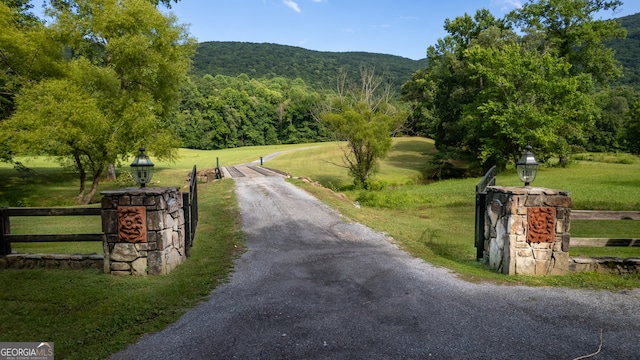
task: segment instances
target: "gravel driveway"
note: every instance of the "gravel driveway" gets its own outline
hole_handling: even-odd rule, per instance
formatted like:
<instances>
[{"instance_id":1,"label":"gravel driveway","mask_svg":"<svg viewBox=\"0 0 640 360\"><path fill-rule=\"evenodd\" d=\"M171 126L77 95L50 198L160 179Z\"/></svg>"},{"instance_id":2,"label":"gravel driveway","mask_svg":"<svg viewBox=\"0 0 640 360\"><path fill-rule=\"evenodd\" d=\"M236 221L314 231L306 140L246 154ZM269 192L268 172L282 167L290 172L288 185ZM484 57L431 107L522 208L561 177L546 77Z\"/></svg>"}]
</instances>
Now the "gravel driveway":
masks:
<instances>
[{"instance_id":1,"label":"gravel driveway","mask_svg":"<svg viewBox=\"0 0 640 360\"><path fill-rule=\"evenodd\" d=\"M598 351L602 331L602 347L596 359L640 359L640 290L621 293L467 283L445 269L432 266L401 251L385 236L360 225L346 222L336 213L305 192L287 183L280 177L254 177L235 180L249 249L237 262L230 281L213 290L209 301L186 313L180 320L163 331L145 336L141 341L114 355L113 359L455 359L572 359Z\"/></svg>"}]
</instances>

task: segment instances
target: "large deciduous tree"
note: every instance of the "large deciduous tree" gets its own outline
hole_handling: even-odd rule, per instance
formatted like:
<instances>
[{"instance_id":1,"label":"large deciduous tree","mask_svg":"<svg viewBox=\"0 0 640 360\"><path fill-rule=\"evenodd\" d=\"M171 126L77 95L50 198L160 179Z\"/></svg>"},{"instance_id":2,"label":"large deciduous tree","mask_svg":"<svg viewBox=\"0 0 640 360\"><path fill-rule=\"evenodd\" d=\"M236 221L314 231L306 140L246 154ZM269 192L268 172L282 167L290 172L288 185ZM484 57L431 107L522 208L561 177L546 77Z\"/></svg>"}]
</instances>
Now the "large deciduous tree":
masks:
<instances>
[{"instance_id":1,"label":"large deciduous tree","mask_svg":"<svg viewBox=\"0 0 640 360\"><path fill-rule=\"evenodd\" d=\"M349 87L345 84L346 74L342 74L338 87L338 96L332 101L330 108L318 115L323 123L335 133L339 140L347 141L343 149L343 157L344 165L353 179L355 187L368 188L370 178L377 171L379 160L384 158L392 146L392 135L398 131L407 118L406 112L400 110L392 104L388 88L381 87L384 78L376 75L373 68L361 68L361 82L360 87Z\"/></svg>"},{"instance_id":2,"label":"large deciduous tree","mask_svg":"<svg viewBox=\"0 0 640 360\"><path fill-rule=\"evenodd\" d=\"M540 56L537 52L524 49L518 43L498 48L484 48L476 45L465 52L469 62L469 72L470 78L483 83L474 100L464 108L464 123L467 129L468 144L476 142L478 147L478 155L481 161L503 166L511 161L515 162L521 156L523 144L530 142L537 145L536 156L545 161L552 153L566 156L569 152L569 144L578 142L582 143L586 140L585 131L592 123L596 110L592 98L580 90L590 86L591 78L585 74L572 76L569 71L571 66L561 58L547 54Z\"/></svg>"},{"instance_id":3,"label":"large deciduous tree","mask_svg":"<svg viewBox=\"0 0 640 360\"><path fill-rule=\"evenodd\" d=\"M625 35L617 22L610 20L593 20L597 12L615 9L622 2L597 0L531 0L502 20L493 18L486 10L478 11L473 18L467 15L444 22L449 35L428 50L428 67L414 74L413 78L403 86L403 98L411 104L413 120L426 135L434 138L439 149L454 148L460 152L473 154L485 167L496 165L503 169L530 141L540 156L547 159L552 153L564 158L573 145L584 145L589 135L586 130L594 128L594 121L599 115L593 100L594 83L605 86L621 74L612 52L603 45L605 40Z\"/></svg>"},{"instance_id":4,"label":"large deciduous tree","mask_svg":"<svg viewBox=\"0 0 640 360\"><path fill-rule=\"evenodd\" d=\"M40 153L57 156L65 163L73 163L80 176L79 203L88 203L96 191L99 180L107 165L126 158L143 144L159 158L172 158L179 143L175 134L163 129L163 121L175 110L179 100L179 85L186 78L195 42L189 38L185 28L177 24L174 16L164 15L148 0L79 0L74 1L55 2L47 13L54 19L48 30L53 38L66 48L66 58L61 64L66 73L58 78L48 78L31 84L18 96L16 113L2 125L11 132L11 140L15 147L32 154ZM91 176L91 189L85 194L84 176ZM47 133L46 141L41 138Z\"/></svg>"},{"instance_id":5,"label":"large deciduous tree","mask_svg":"<svg viewBox=\"0 0 640 360\"><path fill-rule=\"evenodd\" d=\"M49 32L30 11L31 6L28 1L20 0L0 2L0 54L0 122L10 117L15 110L15 98L25 84L45 78L61 76L62 71L62 48L61 44L53 40ZM9 161L14 152L4 137L0 136L0 160Z\"/></svg>"}]
</instances>

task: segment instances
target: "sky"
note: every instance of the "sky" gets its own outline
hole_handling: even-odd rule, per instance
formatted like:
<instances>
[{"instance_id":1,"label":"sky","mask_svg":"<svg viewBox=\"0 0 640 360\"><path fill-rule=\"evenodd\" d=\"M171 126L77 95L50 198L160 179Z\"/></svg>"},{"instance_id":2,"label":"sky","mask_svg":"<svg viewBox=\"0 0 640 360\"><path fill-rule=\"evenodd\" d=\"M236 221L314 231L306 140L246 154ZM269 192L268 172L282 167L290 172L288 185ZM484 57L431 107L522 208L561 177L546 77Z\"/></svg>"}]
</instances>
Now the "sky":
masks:
<instances>
[{"instance_id":1,"label":"sky","mask_svg":"<svg viewBox=\"0 0 640 360\"><path fill-rule=\"evenodd\" d=\"M190 33L200 42L211 41L230 41L270 43L302 47L310 50L340 52L351 51L361 51L396 55L416 60L425 58L427 48L446 35L443 27L445 19L458 17L466 13L473 15L479 9L486 8L496 17L501 18L508 12L522 5L523 0L290 0L181 0L177 3L172 3L171 9L162 9L176 14L179 23L188 24ZM615 18L640 13L640 0L623 0L623 6L615 13L610 12L597 15L603 18Z\"/></svg>"}]
</instances>

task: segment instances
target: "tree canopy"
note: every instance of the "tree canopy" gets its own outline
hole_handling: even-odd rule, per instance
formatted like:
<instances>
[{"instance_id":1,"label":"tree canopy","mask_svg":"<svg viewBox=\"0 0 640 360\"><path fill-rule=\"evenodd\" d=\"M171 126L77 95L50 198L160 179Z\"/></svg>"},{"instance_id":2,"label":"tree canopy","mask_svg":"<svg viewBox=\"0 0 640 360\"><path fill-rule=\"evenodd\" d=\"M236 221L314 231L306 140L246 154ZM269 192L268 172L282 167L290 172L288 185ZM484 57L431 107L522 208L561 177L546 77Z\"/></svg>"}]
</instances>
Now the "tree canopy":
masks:
<instances>
[{"instance_id":1,"label":"tree canopy","mask_svg":"<svg viewBox=\"0 0 640 360\"><path fill-rule=\"evenodd\" d=\"M615 20L594 20L594 13L616 9L620 1L583 0L541 0L528 2L502 19L496 19L486 10L479 10L473 17L466 15L445 22L445 28L450 34L428 49L428 67L414 74L413 78L403 86L403 99L411 103L413 120L420 132L434 138L439 149L455 149L459 152L472 154L485 168L495 164L502 168L516 159L529 141L543 161L554 154L564 159L576 145L584 148L601 113L594 100L594 83L604 87L619 77L620 69L611 50L604 46L604 41L625 34Z\"/></svg>"},{"instance_id":2,"label":"tree canopy","mask_svg":"<svg viewBox=\"0 0 640 360\"><path fill-rule=\"evenodd\" d=\"M12 117L2 123L12 148L31 154L46 154L59 157L63 163L72 163L79 173L81 182L78 202L87 203L95 193L100 177L108 164L125 159L143 144L160 158L170 158L179 144L177 136L166 130L164 124L179 103L179 88L189 69L194 43L183 26L178 25L175 17L161 14L148 0L79 0L53 3L48 13L55 20L39 34L65 50L65 57L54 62L62 71L56 76L47 76L24 85L24 90L16 96L16 110ZM91 176L91 190L85 194L84 182L86 174Z\"/></svg>"},{"instance_id":3,"label":"tree canopy","mask_svg":"<svg viewBox=\"0 0 640 360\"><path fill-rule=\"evenodd\" d=\"M279 77L268 79L251 79L245 74L234 77L220 75L212 76L208 74L202 77L193 76L182 88L182 102L179 115L174 122L180 135L184 147L200 149L217 149L256 145L268 145L284 143L300 143L330 140L330 135L327 129L313 117L313 113L319 108L323 95L317 92L300 79L291 80Z\"/></svg>"}]
</instances>

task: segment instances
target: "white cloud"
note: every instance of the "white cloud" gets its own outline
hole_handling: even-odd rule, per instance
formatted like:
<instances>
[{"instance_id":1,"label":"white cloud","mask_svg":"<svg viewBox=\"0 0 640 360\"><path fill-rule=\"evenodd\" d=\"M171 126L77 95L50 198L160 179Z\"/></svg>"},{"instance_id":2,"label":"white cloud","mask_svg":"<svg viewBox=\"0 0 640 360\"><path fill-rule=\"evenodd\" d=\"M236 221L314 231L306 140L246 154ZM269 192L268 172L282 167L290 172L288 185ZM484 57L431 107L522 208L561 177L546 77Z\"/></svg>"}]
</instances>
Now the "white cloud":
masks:
<instances>
[{"instance_id":1,"label":"white cloud","mask_svg":"<svg viewBox=\"0 0 640 360\"><path fill-rule=\"evenodd\" d=\"M510 10L514 8L521 8L523 3L519 0L491 0L491 5L494 6L500 7L502 11L506 11Z\"/></svg>"},{"instance_id":2,"label":"white cloud","mask_svg":"<svg viewBox=\"0 0 640 360\"><path fill-rule=\"evenodd\" d=\"M300 13L301 11L301 10L297 3L291 0L283 0L283 3L288 7L294 10L295 12Z\"/></svg>"}]
</instances>

